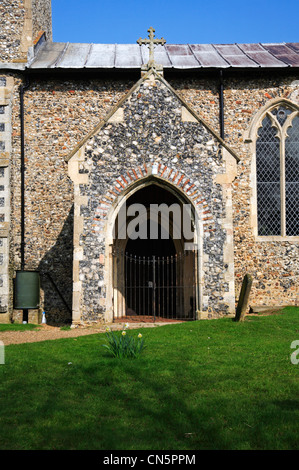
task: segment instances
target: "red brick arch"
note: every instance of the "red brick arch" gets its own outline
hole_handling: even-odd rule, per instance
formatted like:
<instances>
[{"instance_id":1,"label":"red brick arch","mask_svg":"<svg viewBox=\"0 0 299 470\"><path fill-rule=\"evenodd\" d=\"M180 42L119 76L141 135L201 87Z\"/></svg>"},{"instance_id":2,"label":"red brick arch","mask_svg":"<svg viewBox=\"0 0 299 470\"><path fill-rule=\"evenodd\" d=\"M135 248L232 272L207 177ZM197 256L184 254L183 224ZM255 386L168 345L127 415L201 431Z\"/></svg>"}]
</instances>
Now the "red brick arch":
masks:
<instances>
[{"instance_id":1,"label":"red brick arch","mask_svg":"<svg viewBox=\"0 0 299 470\"><path fill-rule=\"evenodd\" d=\"M200 215L200 219L203 225L205 231L215 231L215 222L206 200L199 189L196 186L195 182L178 169L168 167L162 164L157 164L154 176L161 180L165 180L185 194L187 198L196 208ZM153 174L151 169L150 169L145 165L128 169L126 173L119 176L109 188L105 195L102 196L95 215L96 219L107 220L107 215L113 205L129 186Z\"/></svg>"}]
</instances>

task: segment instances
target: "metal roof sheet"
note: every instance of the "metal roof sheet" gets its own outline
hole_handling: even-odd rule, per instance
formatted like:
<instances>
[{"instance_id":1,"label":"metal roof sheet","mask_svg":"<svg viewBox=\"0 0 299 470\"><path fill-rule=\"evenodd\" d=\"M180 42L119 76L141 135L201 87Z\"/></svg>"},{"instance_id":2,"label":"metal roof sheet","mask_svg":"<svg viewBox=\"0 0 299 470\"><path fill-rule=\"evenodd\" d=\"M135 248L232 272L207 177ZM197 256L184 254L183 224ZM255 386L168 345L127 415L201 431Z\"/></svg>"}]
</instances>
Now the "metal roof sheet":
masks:
<instances>
[{"instance_id":1,"label":"metal roof sheet","mask_svg":"<svg viewBox=\"0 0 299 470\"><path fill-rule=\"evenodd\" d=\"M256 44L238 44L239 48L251 59L258 65L261 67L283 67L288 66L275 57L260 44Z\"/></svg>"},{"instance_id":2,"label":"metal roof sheet","mask_svg":"<svg viewBox=\"0 0 299 470\"><path fill-rule=\"evenodd\" d=\"M299 43L287 43L286 45L294 50L295 50L295 52L299 53Z\"/></svg>"},{"instance_id":3,"label":"metal roof sheet","mask_svg":"<svg viewBox=\"0 0 299 470\"><path fill-rule=\"evenodd\" d=\"M177 44L179 45L166 45L164 46L167 52L173 67L178 69L193 68L199 68L199 63L189 46L190 45Z\"/></svg>"},{"instance_id":4,"label":"metal roof sheet","mask_svg":"<svg viewBox=\"0 0 299 470\"><path fill-rule=\"evenodd\" d=\"M48 68L57 61L58 58L62 53L66 46L66 43L50 43L46 42L40 49L39 47L38 53L35 58L32 64L31 62L30 68Z\"/></svg>"},{"instance_id":5,"label":"metal roof sheet","mask_svg":"<svg viewBox=\"0 0 299 470\"><path fill-rule=\"evenodd\" d=\"M201 66L204 67L211 67L222 68L229 67L229 63L223 58L213 45L209 44L190 44L190 48Z\"/></svg>"},{"instance_id":6,"label":"metal roof sheet","mask_svg":"<svg viewBox=\"0 0 299 470\"><path fill-rule=\"evenodd\" d=\"M238 67L255 67L258 65L254 61L247 56L237 45L231 44L222 44L214 46L220 54L231 66Z\"/></svg>"},{"instance_id":7,"label":"metal roof sheet","mask_svg":"<svg viewBox=\"0 0 299 470\"><path fill-rule=\"evenodd\" d=\"M88 55L85 62L85 68L98 68L100 63L103 68L113 68L115 65L115 44L92 44Z\"/></svg>"},{"instance_id":8,"label":"metal roof sheet","mask_svg":"<svg viewBox=\"0 0 299 470\"><path fill-rule=\"evenodd\" d=\"M116 55L115 60L115 68L140 68L142 61L140 47L138 44L115 44L115 51Z\"/></svg>"},{"instance_id":9,"label":"metal roof sheet","mask_svg":"<svg viewBox=\"0 0 299 470\"><path fill-rule=\"evenodd\" d=\"M299 43L282 43L280 44L177 44L156 45L155 50L155 62L166 68L181 69L223 68L294 67L299 67ZM89 68L114 68L135 69L140 67L148 62L148 47L144 45L132 44L99 44L47 42L39 48L35 57L28 66L29 69L66 68L74 69Z\"/></svg>"},{"instance_id":10,"label":"metal roof sheet","mask_svg":"<svg viewBox=\"0 0 299 470\"><path fill-rule=\"evenodd\" d=\"M286 63L286 64L294 67L298 67L299 65L299 54L285 44L264 44L264 47L272 54L277 58L282 61Z\"/></svg>"},{"instance_id":11,"label":"metal roof sheet","mask_svg":"<svg viewBox=\"0 0 299 470\"><path fill-rule=\"evenodd\" d=\"M67 44L67 45L58 59L55 64L55 67L62 68L80 68L84 67L87 55L88 55L91 46L88 44Z\"/></svg>"}]
</instances>

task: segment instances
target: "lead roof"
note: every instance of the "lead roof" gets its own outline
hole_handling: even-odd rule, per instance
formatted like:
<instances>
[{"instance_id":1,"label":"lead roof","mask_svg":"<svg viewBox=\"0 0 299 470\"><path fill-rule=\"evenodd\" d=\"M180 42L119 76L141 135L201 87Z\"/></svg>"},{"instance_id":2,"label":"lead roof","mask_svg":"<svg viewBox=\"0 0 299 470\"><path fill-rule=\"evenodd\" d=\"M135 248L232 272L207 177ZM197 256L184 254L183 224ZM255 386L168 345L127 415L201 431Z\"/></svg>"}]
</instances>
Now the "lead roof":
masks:
<instances>
[{"instance_id":1,"label":"lead roof","mask_svg":"<svg viewBox=\"0 0 299 470\"><path fill-rule=\"evenodd\" d=\"M284 43L274 44L257 43L253 44L176 44L156 45L155 50L155 62L161 65L166 69L208 69L219 68L223 69L230 68L278 68L299 67L299 43ZM129 44L96 44L78 43L46 42L38 48L35 55L27 65L27 69L137 69L148 62L148 49L147 45Z\"/></svg>"}]
</instances>

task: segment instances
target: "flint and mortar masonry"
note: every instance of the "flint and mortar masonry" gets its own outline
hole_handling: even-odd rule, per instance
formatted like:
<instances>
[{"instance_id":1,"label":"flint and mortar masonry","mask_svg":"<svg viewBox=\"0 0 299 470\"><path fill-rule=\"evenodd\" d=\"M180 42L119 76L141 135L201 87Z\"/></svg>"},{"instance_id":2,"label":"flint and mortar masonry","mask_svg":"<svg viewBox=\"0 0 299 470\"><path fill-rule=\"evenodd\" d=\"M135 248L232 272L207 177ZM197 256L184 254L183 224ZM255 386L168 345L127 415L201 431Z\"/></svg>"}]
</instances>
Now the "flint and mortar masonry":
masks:
<instances>
[{"instance_id":1,"label":"flint and mortar masonry","mask_svg":"<svg viewBox=\"0 0 299 470\"><path fill-rule=\"evenodd\" d=\"M148 177L153 167L157 167L157 177L187 191L193 185L194 206L201 210L199 219L204 226L203 252L207 254L203 266L204 289L205 293L203 310L217 316L234 310L233 291L227 304L222 293L229 291L231 286L224 278L224 273L228 270L224 266L224 244L227 236L221 222L225 217L225 206L221 185L213 183L214 176L226 172L219 143L200 122L186 119L186 113L182 112L182 104L162 82L151 79L143 82L128 98L122 106L123 123L116 119L111 119L85 145L84 162L81 155L75 156L78 166L78 172L88 177L83 184L79 184L80 198L85 197L88 202L80 206L80 215L83 225L78 248L83 246L83 260L79 260L79 287L81 291L80 311L82 322L97 321L112 313L106 311L108 302L105 281L103 258L108 264L105 242L105 234L112 202L117 205L117 196L138 180L142 181ZM203 203L206 210L202 210Z\"/></svg>"},{"instance_id":2,"label":"flint and mortar masonry","mask_svg":"<svg viewBox=\"0 0 299 470\"><path fill-rule=\"evenodd\" d=\"M72 302L73 222L73 182L68 178L65 158L126 94L135 82L128 80L48 80L38 81L33 79L25 95L26 215L26 249L25 258L28 269L39 269L43 272L49 271L71 307ZM274 98L287 98L298 106L299 86L295 76L290 78L238 79L227 79L225 83L224 100L226 141L235 151L241 159L236 168L237 173L232 186L234 233L234 257L237 299L243 277L247 271L254 276L254 282L250 298L251 305L295 304L298 294L298 241L260 241L255 239L252 226L252 148L244 140L244 136L257 112ZM11 269L20 269L20 150L19 103L20 76L14 75L15 84L11 118L12 138L12 163L11 174L12 182ZM171 79L170 84L185 101L217 131L219 113L216 80L198 80L185 78L183 86L181 81ZM69 313L46 276L42 275L42 306L53 320L64 321L70 318ZM171 149L173 163L168 167L163 155L148 156L150 162L158 162L160 177L173 178L180 163L175 151ZM112 154L110 163L104 137L100 147L93 150L101 163L102 155L106 151L106 163L101 166L104 180L111 181L111 166L116 160ZM199 180L191 181L189 170L180 182L189 197L199 184ZM117 152L134 159L134 138L122 148L122 135L118 133L120 147ZM127 165L122 172L115 176L115 188L110 190L118 195L124 183L121 174L130 182ZM163 145L162 137L156 133L150 147ZM198 141L193 150L199 159L204 145ZM80 174L89 176L89 169L81 161ZM106 131L110 134L118 123L108 122ZM184 143L177 135L176 142L180 149L184 148ZM140 176L139 170L132 166L129 173L135 179L134 171ZM135 113L137 122L142 122L142 114ZM183 160L187 165L192 166L192 158ZM207 160L205 168L208 177L210 171ZM105 194L109 198L115 198L112 192ZM213 142L208 145L213 156ZM122 119L123 108L116 119ZM206 305L209 296L204 292ZM193 175L200 168L192 168ZM227 236L223 241L227 246ZM186 126L193 125L187 121ZM209 260L204 261L208 267Z\"/></svg>"}]
</instances>

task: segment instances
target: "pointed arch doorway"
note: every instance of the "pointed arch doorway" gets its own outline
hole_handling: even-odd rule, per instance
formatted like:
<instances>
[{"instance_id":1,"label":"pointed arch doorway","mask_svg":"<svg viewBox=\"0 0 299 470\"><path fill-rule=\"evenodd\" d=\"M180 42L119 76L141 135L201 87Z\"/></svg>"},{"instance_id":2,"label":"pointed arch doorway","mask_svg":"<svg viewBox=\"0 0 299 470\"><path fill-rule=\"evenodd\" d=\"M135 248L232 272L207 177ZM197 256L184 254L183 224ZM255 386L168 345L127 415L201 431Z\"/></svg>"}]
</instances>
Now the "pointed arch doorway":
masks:
<instances>
[{"instance_id":1,"label":"pointed arch doorway","mask_svg":"<svg viewBox=\"0 0 299 470\"><path fill-rule=\"evenodd\" d=\"M164 184L153 181L136 190L126 201L126 216L120 221L118 216L115 222L115 230L116 236L113 246L112 254L113 262L113 319L125 319L129 321L151 321L192 320L196 319L198 266L197 262L196 237L191 213L190 226L186 236L186 222L183 205L187 203L178 192ZM125 226L126 236L119 237L121 223ZM135 207L139 209L139 218L132 216ZM132 234L132 223L135 230Z\"/></svg>"}]
</instances>

